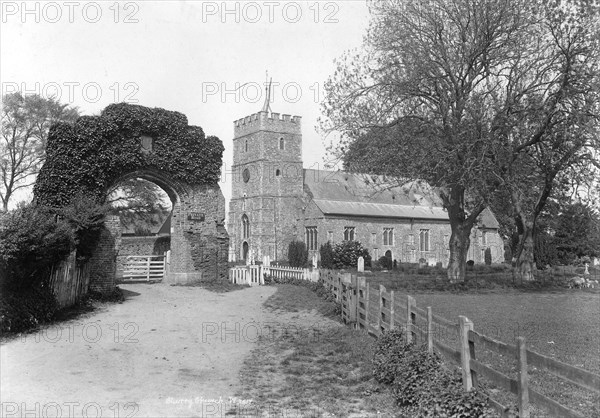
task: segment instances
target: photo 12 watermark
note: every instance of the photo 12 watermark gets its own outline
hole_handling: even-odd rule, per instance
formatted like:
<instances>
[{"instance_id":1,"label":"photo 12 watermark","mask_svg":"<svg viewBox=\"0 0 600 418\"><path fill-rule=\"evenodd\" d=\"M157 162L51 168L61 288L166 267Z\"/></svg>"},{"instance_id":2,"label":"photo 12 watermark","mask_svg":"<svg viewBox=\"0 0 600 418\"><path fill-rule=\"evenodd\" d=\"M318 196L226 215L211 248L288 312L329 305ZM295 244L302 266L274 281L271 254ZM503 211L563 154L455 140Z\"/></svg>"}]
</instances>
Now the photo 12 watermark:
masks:
<instances>
[{"instance_id":1,"label":"photo 12 watermark","mask_svg":"<svg viewBox=\"0 0 600 418\"><path fill-rule=\"evenodd\" d=\"M94 81L82 82L74 81L52 82L40 83L42 82L24 82L8 81L2 83L2 96L18 92L25 96L32 95L37 95L45 99L54 99L62 103L72 104L75 103L97 103L101 101L108 101L114 103L119 103L124 102L136 105L139 101L137 95L139 91L139 87L137 83L129 81L121 82L117 81L109 83L103 84Z\"/></svg>"},{"instance_id":2,"label":"photo 12 watermark","mask_svg":"<svg viewBox=\"0 0 600 418\"><path fill-rule=\"evenodd\" d=\"M264 103L269 93L269 102L274 103L284 103L295 104L299 102L304 98L308 98L311 102L319 104L324 100L324 89L321 82L316 81L310 84L303 84L295 81L279 82L275 81L269 82L228 82L206 81L201 83L201 97L202 103L216 102L221 103L248 103L253 104Z\"/></svg>"},{"instance_id":3,"label":"photo 12 watermark","mask_svg":"<svg viewBox=\"0 0 600 418\"><path fill-rule=\"evenodd\" d=\"M315 1L309 2L303 1L299 2L293 1L202 1L201 6L202 23L210 23L214 22L225 23L274 23L281 22L295 24L304 21L316 23L331 24L339 22L338 15L341 3L332 1Z\"/></svg>"},{"instance_id":4,"label":"photo 12 watermark","mask_svg":"<svg viewBox=\"0 0 600 418\"><path fill-rule=\"evenodd\" d=\"M1 418L22 417L63 418L73 418L77 417L94 418L108 417L131 418L136 416L139 410L139 405L134 402L122 403L116 402L104 407L96 402L91 402L83 403L75 401L73 402L51 402L45 403L37 402L33 403L19 402L0 402L0 414Z\"/></svg>"},{"instance_id":5,"label":"photo 12 watermark","mask_svg":"<svg viewBox=\"0 0 600 418\"><path fill-rule=\"evenodd\" d=\"M121 323L117 322L110 324L101 324L97 322L90 322L88 323L78 323L64 324L42 328L37 332L32 335L23 334L21 337L21 342L33 341L36 343L48 343L52 344L63 343L74 343L82 341L86 343L95 344L104 341L122 344L134 344L139 343L137 336L139 332L139 324L134 322Z\"/></svg>"},{"instance_id":6,"label":"photo 12 watermark","mask_svg":"<svg viewBox=\"0 0 600 418\"><path fill-rule=\"evenodd\" d=\"M140 3L130 1L124 2L112 1L87 2L69 1L60 2L50 1L1 1L0 6L0 19L3 24L12 23L48 23L52 24L63 23L84 23L95 24L103 22L107 22L128 24L139 23Z\"/></svg>"}]
</instances>

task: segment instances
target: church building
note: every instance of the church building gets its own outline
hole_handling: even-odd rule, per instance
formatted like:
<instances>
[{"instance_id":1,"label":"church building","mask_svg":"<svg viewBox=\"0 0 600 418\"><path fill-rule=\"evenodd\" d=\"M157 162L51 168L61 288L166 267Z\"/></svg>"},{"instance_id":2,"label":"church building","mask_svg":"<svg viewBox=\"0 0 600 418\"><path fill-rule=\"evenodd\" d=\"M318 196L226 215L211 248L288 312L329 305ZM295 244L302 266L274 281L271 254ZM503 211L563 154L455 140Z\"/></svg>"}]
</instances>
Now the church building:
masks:
<instances>
[{"instance_id":1,"label":"church building","mask_svg":"<svg viewBox=\"0 0 600 418\"><path fill-rule=\"evenodd\" d=\"M261 111L241 119L234 121L233 180L228 222L231 260L260 260L267 255L273 261L286 261L289 242L296 240L305 242L309 251L309 259L318 252L320 246L330 240L333 244L346 240L359 240L375 260L385 255L399 262L417 262L422 258L432 265L440 262L446 267L449 257L449 239L451 232L448 216L439 198L430 187L422 182L400 182L380 176L303 168L301 117L271 112L268 100ZM483 264L485 248L490 248L493 262L503 262L503 243L498 233L498 222L490 210L486 209L473 229L468 259Z\"/></svg>"}]
</instances>

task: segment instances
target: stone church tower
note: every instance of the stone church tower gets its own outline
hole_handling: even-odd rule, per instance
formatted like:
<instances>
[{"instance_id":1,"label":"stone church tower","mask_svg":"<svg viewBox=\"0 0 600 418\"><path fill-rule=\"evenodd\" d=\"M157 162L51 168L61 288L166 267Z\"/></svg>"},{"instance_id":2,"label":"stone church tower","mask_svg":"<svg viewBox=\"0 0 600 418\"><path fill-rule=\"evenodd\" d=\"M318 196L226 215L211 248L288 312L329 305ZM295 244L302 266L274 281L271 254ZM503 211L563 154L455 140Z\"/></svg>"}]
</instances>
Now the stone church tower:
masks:
<instances>
[{"instance_id":1,"label":"stone church tower","mask_svg":"<svg viewBox=\"0 0 600 418\"><path fill-rule=\"evenodd\" d=\"M247 260L253 257L257 261L261 261L263 256L269 256L272 261L286 259L289 242L298 234L297 220L302 207L303 179L301 117L270 112L270 86L267 90L265 103L261 111L241 119L234 121L233 180L228 224L231 258L238 260Z\"/></svg>"}]
</instances>

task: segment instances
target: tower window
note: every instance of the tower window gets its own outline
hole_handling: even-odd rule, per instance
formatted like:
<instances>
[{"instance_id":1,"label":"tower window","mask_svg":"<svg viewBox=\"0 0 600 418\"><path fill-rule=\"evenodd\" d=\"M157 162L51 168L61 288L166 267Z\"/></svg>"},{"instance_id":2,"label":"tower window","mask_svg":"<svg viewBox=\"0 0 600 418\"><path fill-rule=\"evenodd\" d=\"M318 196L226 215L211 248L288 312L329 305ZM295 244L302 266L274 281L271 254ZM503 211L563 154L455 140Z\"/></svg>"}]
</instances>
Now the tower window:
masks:
<instances>
[{"instance_id":1,"label":"tower window","mask_svg":"<svg viewBox=\"0 0 600 418\"><path fill-rule=\"evenodd\" d=\"M280 150L284 150L285 149L285 145L284 140L285 139L281 138L279 140L279 148Z\"/></svg>"},{"instance_id":2,"label":"tower window","mask_svg":"<svg viewBox=\"0 0 600 418\"><path fill-rule=\"evenodd\" d=\"M244 214L242 217L242 233L243 239L245 239L249 238L250 232L250 225L248 217Z\"/></svg>"},{"instance_id":3,"label":"tower window","mask_svg":"<svg viewBox=\"0 0 600 418\"><path fill-rule=\"evenodd\" d=\"M248 152L248 142L246 139L245 144L245 152Z\"/></svg>"},{"instance_id":4,"label":"tower window","mask_svg":"<svg viewBox=\"0 0 600 418\"><path fill-rule=\"evenodd\" d=\"M243 170L242 175L243 180L246 184L249 181L250 177L250 172L247 168Z\"/></svg>"},{"instance_id":5,"label":"tower window","mask_svg":"<svg viewBox=\"0 0 600 418\"><path fill-rule=\"evenodd\" d=\"M275 175L278 176L282 175L281 174L281 173L280 169L276 169Z\"/></svg>"}]
</instances>

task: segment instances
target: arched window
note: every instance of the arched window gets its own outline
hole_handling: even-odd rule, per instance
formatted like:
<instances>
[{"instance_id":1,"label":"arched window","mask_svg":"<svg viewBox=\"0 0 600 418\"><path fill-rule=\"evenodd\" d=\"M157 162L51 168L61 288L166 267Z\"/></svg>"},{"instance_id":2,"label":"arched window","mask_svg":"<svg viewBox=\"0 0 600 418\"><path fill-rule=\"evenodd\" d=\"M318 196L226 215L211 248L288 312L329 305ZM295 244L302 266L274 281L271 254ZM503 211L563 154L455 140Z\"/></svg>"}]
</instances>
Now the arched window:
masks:
<instances>
[{"instance_id":1,"label":"arched window","mask_svg":"<svg viewBox=\"0 0 600 418\"><path fill-rule=\"evenodd\" d=\"M280 176L281 174L281 173L280 169L276 169L276 173L275 174L276 176Z\"/></svg>"},{"instance_id":2,"label":"arched window","mask_svg":"<svg viewBox=\"0 0 600 418\"><path fill-rule=\"evenodd\" d=\"M242 229L243 233L242 235L243 239L245 239L249 238L250 232L250 226L248 217L244 214L242 217Z\"/></svg>"},{"instance_id":3,"label":"arched window","mask_svg":"<svg viewBox=\"0 0 600 418\"><path fill-rule=\"evenodd\" d=\"M284 140L285 139L281 138L279 140L279 148L280 150L284 150L285 149L285 145Z\"/></svg>"}]
</instances>

